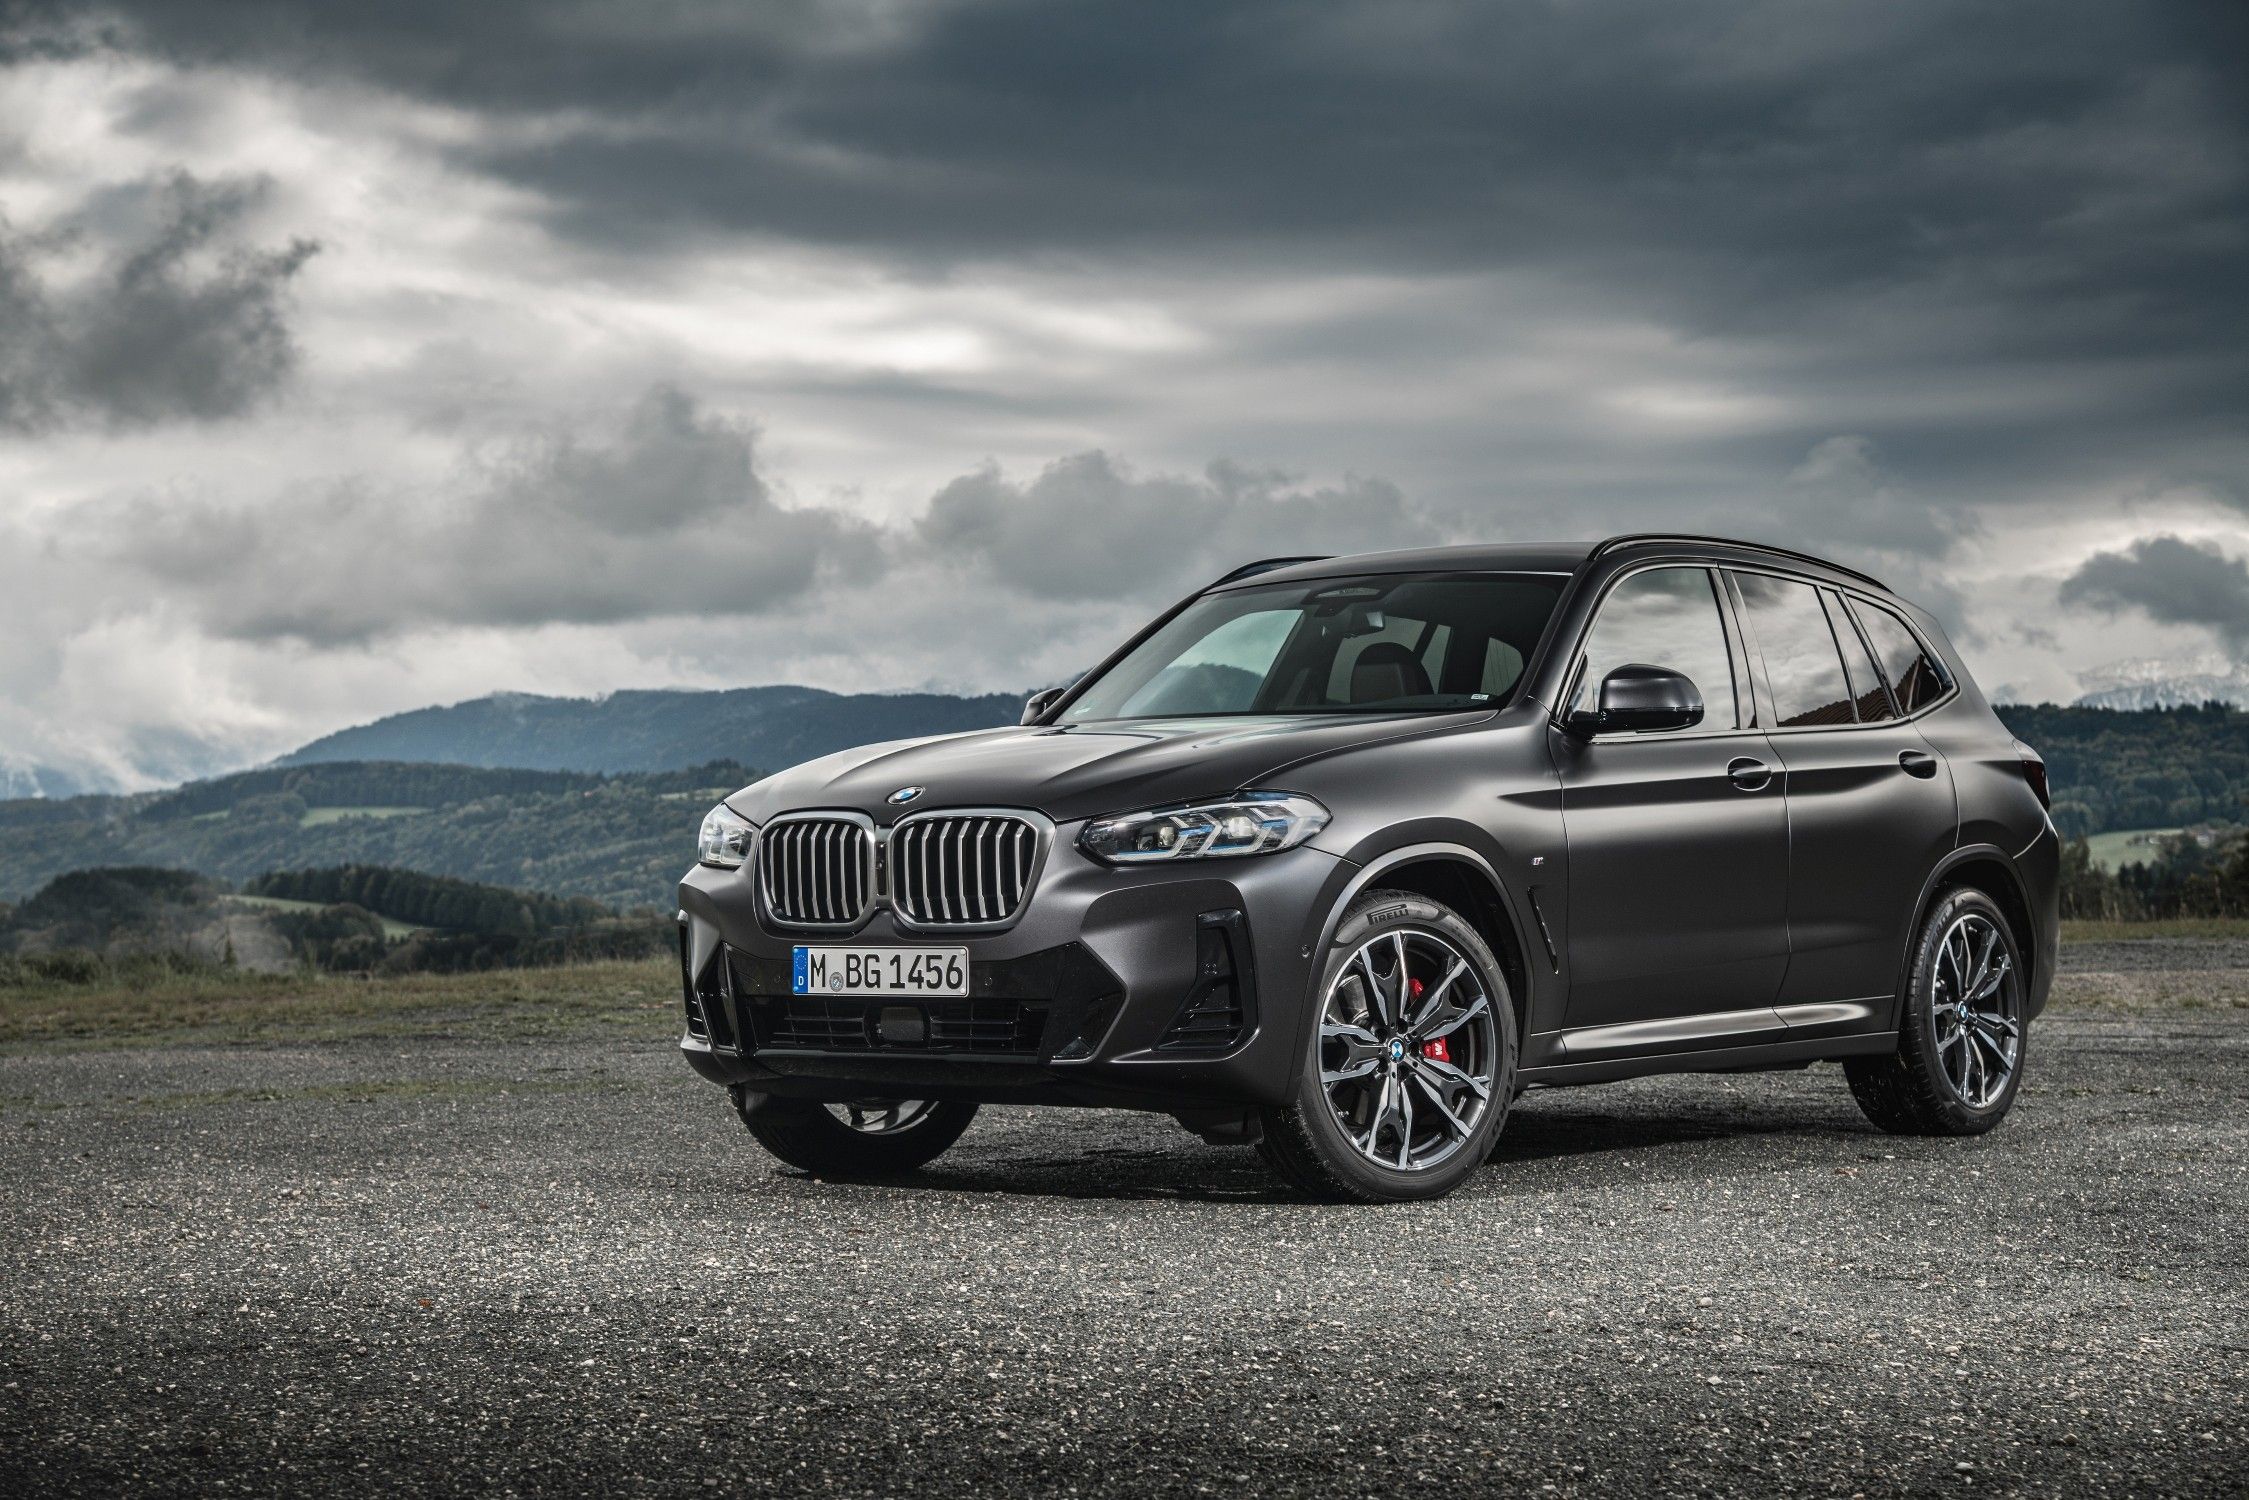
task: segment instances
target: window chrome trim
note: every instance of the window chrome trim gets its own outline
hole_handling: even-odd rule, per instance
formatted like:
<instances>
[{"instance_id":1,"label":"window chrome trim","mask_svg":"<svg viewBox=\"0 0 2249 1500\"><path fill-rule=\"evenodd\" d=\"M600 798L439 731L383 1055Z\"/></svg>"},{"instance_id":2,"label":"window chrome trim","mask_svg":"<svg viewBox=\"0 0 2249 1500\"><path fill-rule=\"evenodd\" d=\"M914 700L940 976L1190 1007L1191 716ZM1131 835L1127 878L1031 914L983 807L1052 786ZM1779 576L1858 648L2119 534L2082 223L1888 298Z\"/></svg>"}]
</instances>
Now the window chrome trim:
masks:
<instances>
[{"instance_id":1,"label":"window chrome trim","mask_svg":"<svg viewBox=\"0 0 2249 1500\"><path fill-rule=\"evenodd\" d=\"M1891 692L1893 704L1901 709L1895 723L1911 722L1951 702L1960 694L1959 675L1903 612L1870 595L1838 589L1846 607L1846 612L1859 632ZM1944 692L1910 715L1904 714L1896 697L1895 684L1889 682L1889 670L1874 647L1870 635L1859 616L1862 608L1880 610L1904 628L1923 654L1941 673L1946 685Z\"/></svg>"},{"instance_id":2,"label":"window chrome trim","mask_svg":"<svg viewBox=\"0 0 2249 1500\"><path fill-rule=\"evenodd\" d=\"M1850 724L1782 726L1776 723L1760 731L1768 736L1850 733L1879 730L1913 723L1953 702L1961 693L1956 673L1903 613L1886 605L1870 593L1798 575L1776 567L1717 564L1733 572L1765 575L1835 593L1846 600L1862 599L1871 607L1884 608L1903 624L1924 653L1943 671L1949 685L1946 692L1909 716L1872 722L1856 721ZM1754 625L1747 620L1748 611L1745 598L1742 607L1744 638L1754 641ZM1761 643L1757 647L1757 668L1762 678L1765 674ZM1842 662L1838 641L1839 665L1844 665L1848 683L1848 666ZM1877 670L1882 670L1880 659L1876 657Z\"/></svg>"},{"instance_id":3,"label":"window chrome trim","mask_svg":"<svg viewBox=\"0 0 2249 1500\"><path fill-rule=\"evenodd\" d=\"M919 809L896 820L886 829L877 830L881 884L878 904L889 913L893 925L902 932L928 934L997 932L1015 926L1030 909L1056 836L1056 823L1038 810L1017 807L969 806ZM1031 862L1020 903L1006 918L977 922L916 922L893 897L889 852L892 839L900 830L918 822L941 818L980 818L1007 818L1030 826L1034 836Z\"/></svg>"}]
</instances>

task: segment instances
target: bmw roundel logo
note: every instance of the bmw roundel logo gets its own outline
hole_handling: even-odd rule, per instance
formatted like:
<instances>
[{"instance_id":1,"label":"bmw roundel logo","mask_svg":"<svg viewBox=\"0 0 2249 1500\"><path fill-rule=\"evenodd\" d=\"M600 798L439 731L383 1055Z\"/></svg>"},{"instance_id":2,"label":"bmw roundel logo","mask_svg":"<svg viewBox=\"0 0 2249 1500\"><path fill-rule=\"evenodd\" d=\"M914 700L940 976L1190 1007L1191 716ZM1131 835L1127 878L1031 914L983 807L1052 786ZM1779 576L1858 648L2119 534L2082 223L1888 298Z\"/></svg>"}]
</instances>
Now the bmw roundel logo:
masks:
<instances>
[{"instance_id":1,"label":"bmw roundel logo","mask_svg":"<svg viewBox=\"0 0 2249 1500\"><path fill-rule=\"evenodd\" d=\"M887 802L891 804L902 804L910 802L922 795L926 788L919 786L906 786L898 789L889 795Z\"/></svg>"},{"instance_id":2,"label":"bmw roundel logo","mask_svg":"<svg viewBox=\"0 0 2249 1500\"><path fill-rule=\"evenodd\" d=\"M1390 1060L1396 1062L1403 1060L1407 1050L1403 1040L1394 1038L1390 1042L1387 1049Z\"/></svg>"}]
</instances>

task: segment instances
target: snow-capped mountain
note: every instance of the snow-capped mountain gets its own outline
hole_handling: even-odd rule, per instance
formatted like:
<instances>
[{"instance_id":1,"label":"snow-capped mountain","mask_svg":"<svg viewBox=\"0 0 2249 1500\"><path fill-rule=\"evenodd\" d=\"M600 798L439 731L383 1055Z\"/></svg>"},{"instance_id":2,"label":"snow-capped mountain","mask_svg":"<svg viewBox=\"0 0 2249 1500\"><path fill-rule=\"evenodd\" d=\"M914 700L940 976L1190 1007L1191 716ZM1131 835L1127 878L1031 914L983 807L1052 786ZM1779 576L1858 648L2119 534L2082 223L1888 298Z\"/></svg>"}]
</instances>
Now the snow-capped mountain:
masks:
<instances>
[{"instance_id":1,"label":"snow-capped mountain","mask_svg":"<svg viewBox=\"0 0 2249 1500\"><path fill-rule=\"evenodd\" d=\"M2214 700L2249 708L2249 667L2217 654L2188 658L2143 658L2123 660L2088 670L2080 675L2081 695L2074 701L2080 706L2130 710L2190 706Z\"/></svg>"}]
</instances>

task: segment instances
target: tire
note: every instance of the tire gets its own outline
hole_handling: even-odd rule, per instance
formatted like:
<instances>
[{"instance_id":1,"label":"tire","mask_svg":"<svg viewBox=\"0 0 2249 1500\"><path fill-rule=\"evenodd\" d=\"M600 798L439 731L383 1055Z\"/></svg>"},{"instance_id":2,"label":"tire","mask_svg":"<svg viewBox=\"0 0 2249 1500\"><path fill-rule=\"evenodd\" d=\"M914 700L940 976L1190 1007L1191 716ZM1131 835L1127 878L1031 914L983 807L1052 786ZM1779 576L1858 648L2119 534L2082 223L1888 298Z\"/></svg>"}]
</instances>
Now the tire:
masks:
<instances>
[{"instance_id":1,"label":"tire","mask_svg":"<svg viewBox=\"0 0 2249 1500\"><path fill-rule=\"evenodd\" d=\"M1917 933L1895 1053L1843 1060L1852 1093L1868 1118L1886 1132L1903 1135L1966 1136L1988 1131L2006 1117L2020 1088L2029 1032L2018 940L2002 910L1982 891L1960 887L1940 895ZM1971 991L1968 1013L1961 1009L1962 988ZM1996 985L1989 984L1991 967L1999 967ZM1984 935L1992 937L1988 956L1983 951Z\"/></svg>"},{"instance_id":2,"label":"tire","mask_svg":"<svg viewBox=\"0 0 2249 1500\"><path fill-rule=\"evenodd\" d=\"M1284 1178L1314 1196L1334 1202L1428 1201L1448 1194L1486 1162L1514 1097L1518 1040L1512 995L1501 966L1473 927L1449 907L1417 894L1379 889L1362 895L1345 913L1310 997L1313 1018L1289 1102L1262 1112L1261 1154ZM1399 971L1406 979L1403 1011L1394 1005Z\"/></svg>"},{"instance_id":3,"label":"tire","mask_svg":"<svg viewBox=\"0 0 2249 1500\"><path fill-rule=\"evenodd\" d=\"M832 1106L812 1101L778 1099L738 1090L735 1105L750 1135L772 1155L813 1175L837 1180L903 1176L921 1168L950 1148L966 1130L978 1111L974 1103L870 1100ZM902 1123L880 1129L881 1110L917 1111ZM836 1114L839 1109L870 1122L868 1128L857 1128Z\"/></svg>"}]
</instances>

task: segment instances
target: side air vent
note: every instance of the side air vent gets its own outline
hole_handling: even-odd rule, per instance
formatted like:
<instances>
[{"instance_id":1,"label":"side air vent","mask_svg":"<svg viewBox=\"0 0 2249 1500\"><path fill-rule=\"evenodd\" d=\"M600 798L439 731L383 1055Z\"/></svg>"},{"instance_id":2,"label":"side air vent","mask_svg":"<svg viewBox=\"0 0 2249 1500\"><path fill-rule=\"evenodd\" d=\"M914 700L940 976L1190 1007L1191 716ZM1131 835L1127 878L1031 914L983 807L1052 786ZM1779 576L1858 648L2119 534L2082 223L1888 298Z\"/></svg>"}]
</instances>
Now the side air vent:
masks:
<instances>
[{"instance_id":1,"label":"side air vent","mask_svg":"<svg viewBox=\"0 0 2249 1500\"><path fill-rule=\"evenodd\" d=\"M799 927L850 927L862 920L872 904L874 889L875 840L871 823L829 814L779 818L767 826L757 844L757 870L766 909L780 924Z\"/></svg>"},{"instance_id":2,"label":"side air vent","mask_svg":"<svg viewBox=\"0 0 2249 1500\"><path fill-rule=\"evenodd\" d=\"M1203 913L1196 918L1197 973L1179 1015L1155 1047L1159 1051L1222 1050L1234 1046L1255 1022L1254 982L1244 914L1237 909Z\"/></svg>"},{"instance_id":3,"label":"side air vent","mask_svg":"<svg viewBox=\"0 0 2249 1500\"><path fill-rule=\"evenodd\" d=\"M677 933L686 1030L690 1036L705 1042L709 1041L709 1030L703 1002L691 965L690 950L690 931L686 915L683 910L677 917Z\"/></svg>"}]
</instances>

